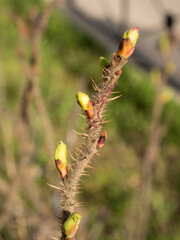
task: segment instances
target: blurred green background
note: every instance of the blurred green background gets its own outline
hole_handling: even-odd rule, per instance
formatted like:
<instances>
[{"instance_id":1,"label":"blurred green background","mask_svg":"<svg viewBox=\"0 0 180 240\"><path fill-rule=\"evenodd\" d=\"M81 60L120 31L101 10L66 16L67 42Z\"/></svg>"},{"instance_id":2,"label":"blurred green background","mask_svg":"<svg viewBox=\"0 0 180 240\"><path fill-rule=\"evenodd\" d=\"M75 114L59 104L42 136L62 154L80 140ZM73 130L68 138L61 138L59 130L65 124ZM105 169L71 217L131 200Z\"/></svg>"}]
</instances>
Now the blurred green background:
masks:
<instances>
[{"instance_id":1,"label":"blurred green background","mask_svg":"<svg viewBox=\"0 0 180 240\"><path fill-rule=\"evenodd\" d=\"M30 133L33 146L31 161L25 168L20 170L25 173L18 184L14 184L19 173L20 151L22 143L19 139L18 122L22 92L26 83L26 78L22 70L23 66L18 54L19 34L17 27L11 16L14 14L28 22L28 15L32 8L40 13L46 4L41 1L31 0L25 1L13 0L0 1L0 113L1 117L0 124L0 239L10 240L23 239L49 239L49 236L58 236L58 224L54 215L58 216L60 209L58 201L58 192L48 187L47 182L58 186L58 174L55 168L53 156L48 153L45 144L44 127L33 100L30 109ZM155 90L150 78L150 74L134 64L130 61L123 69L123 73L114 91L121 91L122 97L109 104L106 120L113 120L105 125L108 135L106 145L100 152L103 156L94 158L92 162L97 171L89 170L89 177L83 177L82 186L82 193L78 196L83 205L80 209L83 215L83 222L80 228L78 239L95 240L123 239L125 228L129 220L129 211L133 197L137 191L140 179L140 170L143 163L144 152L148 141L148 128L151 121L151 115L154 102ZM57 141L62 140L67 143L68 147L72 153L79 139L72 130L81 131L86 121L79 116L80 109L77 105L75 95L78 90L83 91L91 95L92 90L90 76L98 83L101 79L101 70L99 66L99 57L104 56L110 59L112 54L90 37L86 35L73 24L63 13L56 9L51 15L40 43L40 69L38 80L54 135L54 148ZM168 128L161 144L153 171L152 186L152 193L150 201L150 211L146 239L151 240L180 240L180 147L180 104L173 98L164 105L162 117L162 123L169 119ZM27 58L30 53L27 36L23 38Z\"/></svg>"}]
</instances>

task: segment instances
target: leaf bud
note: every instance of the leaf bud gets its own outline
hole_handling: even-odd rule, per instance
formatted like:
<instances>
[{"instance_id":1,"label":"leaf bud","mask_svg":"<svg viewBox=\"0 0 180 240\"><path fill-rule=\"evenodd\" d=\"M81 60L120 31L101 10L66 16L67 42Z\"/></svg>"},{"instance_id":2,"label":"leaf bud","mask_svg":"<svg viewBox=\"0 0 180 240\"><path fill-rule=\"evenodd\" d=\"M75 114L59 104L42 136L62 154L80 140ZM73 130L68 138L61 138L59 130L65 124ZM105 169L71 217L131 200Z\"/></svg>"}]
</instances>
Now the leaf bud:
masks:
<instances>
[{"instance_id":1,"label":"leaf bud","mask_svg":"<svg viewBox=\"0 0 180 240\"><path fill-rule=\"evenodd\" d=\"M132 54L134 52L136 43L139 35L138 31L138 27L135 27L130 30L125 32L121 41L119 47L117 54L118 55L124 58L124 59L128 59Z\"/></svg>"},{"instance_id":2,"label":"leaf bud","mask_svg":"<svg viewBox=\"0 0 180 240\"><path fill-rule=\"evenodd\" d=\"M103 130L100 135L97 145L97 149L99 149L103 147L104 147L105 143L105 142L107 139L107 132L104 130Z\"/></svg>"},{"instance_id":3,"label":"leaf bud","mask_svg":"<svg viewBox=\"0 0 180 240\"><path fill-rule=\"evenodd\" d=\"M72 239L75 235L78 229L81 219L82 215L76 212L72 214L71 214L65 222L63 228L65 236L66 234L66 239Z\"/></svg>"},{"instance_id":4,"label":"leaf bud","mask_svg":"<svg viewBox=\"0 0 180 240\"><path fill-rule=\"evenodd\" d=\"M100 67L103 71L104 68L108 68L110 65L110 64L107 59L101 56L100 59Z\"/></svg>"},{"instance_id":5,"label":"leaf bud","mask_svg":"<svg viewBox=\"0 0 180 240\"><path fill-rule=\"evenodd\" d=\"M61 141L57 143L57 147L56 147L54 156L55 158L55 163L58 170L60 174L63 179L66 177L67 173L67 148L65 144Z\"/></svg>"},{"instance_id":6,"label":"leaf bud","mask_svg":"<svg viewBox=\"0 0 180 240\"><path fill-rule=\"evenodd\" d=\"M77 101L78 103L84 111L85 111L89 118L92 118L94 116L93 105L91 101L90 100L88 95L84 93L79 91L76 96L77 97Z\"/></svg>"}]
</instances>

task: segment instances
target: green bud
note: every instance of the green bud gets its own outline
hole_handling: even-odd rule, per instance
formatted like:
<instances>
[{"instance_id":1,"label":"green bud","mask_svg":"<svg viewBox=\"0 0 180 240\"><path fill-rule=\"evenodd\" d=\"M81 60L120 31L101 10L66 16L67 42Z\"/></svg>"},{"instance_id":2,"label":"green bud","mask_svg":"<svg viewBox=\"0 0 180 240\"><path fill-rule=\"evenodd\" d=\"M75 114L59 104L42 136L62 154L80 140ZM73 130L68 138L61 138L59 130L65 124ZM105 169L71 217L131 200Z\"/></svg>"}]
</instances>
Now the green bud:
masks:
<instances>
[{"instance_id":1,"label":"green bud","mask_svg":"<svg viewBox=\"0 0 180 240\"><path fill-rule=\"evenodd\" d=\"M121 40L118 51L117 50L117 55L118 55L124 58L124 59L128 59L132 54L134 52L136 43L139 35L138 31L138 27L137 27L130 29L131 30L125 32L122 39Z\"/></svg>"},{"instance_id":2,"label":"green bud","mask_svg":"<svg viewBox=\"0 0 180 240\"><path fill-rule=\"evenodd\" d=\"M100 61L100 68L103 69L105 67L109 66L110 63L109 63L107 59L101 56L100 59L99 63Z\"/></svg>"},{"instance_id":3,"label":"green bud","mask_svg":"<svg viewBox=\"0 0 180 240\"><path fill-rule=\"evenodd\" d=\"M71 214L67 220L65 221L64 226L64 232L66 236L66 239L70 239L74 237L78 229L81 219L82 215L81 217L81 214L80 214L76 212L76 213Z\"/></svg>"}]
</instances>

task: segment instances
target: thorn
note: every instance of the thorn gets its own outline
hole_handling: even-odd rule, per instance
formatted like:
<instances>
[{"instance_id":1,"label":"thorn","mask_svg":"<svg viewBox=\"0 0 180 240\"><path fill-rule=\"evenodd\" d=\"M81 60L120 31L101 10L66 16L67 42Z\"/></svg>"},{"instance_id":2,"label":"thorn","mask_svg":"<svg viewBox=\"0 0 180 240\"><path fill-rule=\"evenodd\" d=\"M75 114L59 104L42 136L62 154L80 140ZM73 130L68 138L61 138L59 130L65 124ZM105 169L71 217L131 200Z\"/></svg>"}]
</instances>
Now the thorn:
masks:
<instances>
[{"instance_id":1,"label":"thorn","mask_svg":"<svg viewBox=\"0 0 180 240\"><path fill-rule=\"evenodd\" d=\"M86 119L86 116L85 116L81 114L77 114L80 116L85 119Z\"/></svg>"},{"instance_id":2,"label":"thorn","mask_svg":"<svg viewBox=\"0 0 180 240\"><path fill-rule=\"evenodd\" d=\"M62 191L59 187L57 187L48 183L47 184L47 185L55 189Z\"/></svg>"},{"instance_id":3,"label":"thorn","mask_svg":"<svg viewBox=\"0 0 180 240\"><path fill-rule=\"evenodd\" d=\"M87 174L85 173L89 174L89 172L88 171L84 169L82 173L85 174L83 173Z\"/></svg>"},{"instance_id":4,"label":"thorn","mask_svg":"<svg viewBox=\"0 0 180 240\"><path fill-rule=\"evenodd\" d=\"M80 179L78 180L80 185L82 183L84 182L83 179Z\"/></svg>"},{"instance_id":5,"label":"thorn","mask_svg":"<svg viewBox=\"0 0 180 240\"><path fill-rule=\"evenodd\" d=\"M96 152L95 155L102 157L103 157L105 156Z\"/></svg>"},{"instance_id":6,"label":"thorn","mask_svg":"<svg viewBox=\"0 0 180 240\"><path fill-rule=\"evenodd\" d=\"M63 186L64 186L63 182L59 182L60 185Z\"/></svg>"},{"instance_id":7,"label":"thorn","mask_svg":"<svg viewBox=\"0 0 180 240\"><path fill-rule=\"evenodd\" d=\"M76 202L72 202L74 203L70 203L71 206L75 206Z\"/></svg>"},{"instance_id":8,"label":"thorn","mask_svg":"<svg viewBox=\"0 0 180 240\"><path fill-rule=\"evenodd\" d=\"M78 191L80 190L73 192L76 194L80 194L84 191Z\"/></svg>"},{"instance_id":9,"label":"thorn","mask_svg":"<svg viewBox=\"0 0 180 240\"><path fill-rule=\"evenodd\" d=\"M96 85L92 84L93 89L96 91L98 91L95 86Z\"/></svg>"},{"instance_id":10,"label":"thorn","mask_svg":"<svg viewBox=\"0 0 180 240\"><path fill-rule=\"evenodd\" d=\"M108 121L103 121L103 124L109 123L113 121L114 120L106 120Z\"/></svg>"},{"instance_id":11,"label":"thorn","mask_svg":"<svg viewBox=\"0 0 180 240\"><path fill-rule=\"evenodd\" d=\"M104 105L104 109L103 112L107 112L108 110L108 105L106 105L108 104Z\"/></svg>"},{"instance_id":12,"label":"thorn","mask_svg":"<svg viewBox=\"0 0 180 240\"><path fill-rule=\"evenodd\" d=\"M50 236L48 237L51 238L53 240L58 240L58 238Z\"/></svg>"},{"instance_id":13,"label":"thorn","mask_svg":"<svg viewBox=\"0 0 180 240\"><path fill-rule=\"evenodd\" d=\"M77 134L80 135L82 134L73 129L72 131Z\"/></svg>"},{"instance_id":14,"label":"thorn","mask_svg":"<svg viewBox=\"0 0 180 240\"><path fill-rule=\"evenodd\" d=\"M89 165L85 166L90 169L97 170L97 169Z\"/></svg>"},{"instance_id":15,"label":"thorn","mask_svg":"<svg viewBox=\"0 0 180 240\"><path fill-rule=\"evenodd\" d=\"M90 176L90 174L88 173L83 173L80 175L85 176Z\"/></svg>"},{"instance_id":16,"label":"thorn","mask_svg":"<svg viewBox=\"0 0 180 240\"><path fill-rule=\"evenodd\" d=\"M115 91L113 92L111 93L113 94L120 93L122 91Z\"/></svg>"},{"instance_id":17,"label":"thorn","mask_svg":"<svg viewBox=\"0 0 180 240\"><path fill-rule=\"evenodd\" d=\"M78 158L79 156L79 155L76 151L75 154Z\"/></svg>"},{"instance_id":18,"label":"thorn","mask_svg":"<svg viewBox=\"0 0 180 240\"><path fill-rule=\"evenodd\" d=\"M81 153L83 152L78 148L76 147L75 146L76 150L77 150Z\"/></svg>"},{"instance_id":19,"label":"thorn","mask_svg":"<svg viewBox=\"0 0 180 240\"><path fill-rule=\"evenodd\" d=\"M95 91L98 91L99 90L97 85L91 76L90 78L93 84L92 85Z\"/></svg>"},{"instance_id":20,"label":"thorn","mask_svg":"<svg viewBox=\"0 0 180 240\"><path fill-rule=\"evenodd\" d=\"M72 131L81 136L88 137L88 134L84 133L80 133L74 130Z\"/></svg>"},{"instance_id":21,"label":"thorn","mask_svg":"<svg viewBox=\"0 0 180 240\"><path fill-rule=\"evenodd\" d=\"M73 156L70 151L68 151L70 155L71 159L72 158L75 162L76 160Z\"/></svg>"},{"instance_id":22,"label":"thorn","mask_svg":"<svg viewBox=\"0 0 180 240\"><path fill-rule=\"evenodd\" d=\"M104 75L106 72L110 73L110 70L108 68L105 67L103 68L102 69Z\"/></svg>"},{"instance_id":23,"label":"thorn","mask_svg":"<svg viewBox=\"0 0 180 240\"><path fill-rule=\"evenodd\" d=\"M83 206L83 203L82 202L79 202L75 203L76 208L77 207L79 207Z\"/></svg>"},{"instance_id":24,"label":"thorn","mask_svg":"<svg viewBox=\"0 0 180 240\"><path fill-rule=\"evenodd\" d=\"M119 96L114 97L107 100L108 102L112 101L121 97L123 95L119 95Z\"/></svg>"},{"instance_id":25,"label":"thorn","mask_svg":"<svg viewBox=\"0 0 180 240\"><path fill-rule=\"evenodd\" d=\"M84 131L85 129L86 131L87 126L84 126L80 128ZM87 120L87 119L86 118L86 120Z\"/></svg>"},{"instance_id":26,"label":"thorn","mask_svg":"<svg viewBox=\"0 0 180 240\"><path fill-rule=\"evenodd\" d=\"M80 189L81 190L85 189L83 188L85 187L79 186L77 188L78 191ZM80 183L79 182L79 184L80 184Z\"/></svg>"},{"instance_id":27,"label":"thorn","mask_svg":"<svg viewBox=\"0 0 180 240\"><path fill-rule=\"evenodd\" d=\"M106 72L105 68L102 68L103 76Z\"/></svg>"},{"instance_id":28,"label":"thorn","mask_svg":"<svg viewBox=\"0 0 180 240\"><path fill-rule=\"evenodd\" d=\"M104 114L105 113L109 111L106 109L103 110ZM105 105L105 107L106 107L106 106Z\"/></svg>"}]
</instances>

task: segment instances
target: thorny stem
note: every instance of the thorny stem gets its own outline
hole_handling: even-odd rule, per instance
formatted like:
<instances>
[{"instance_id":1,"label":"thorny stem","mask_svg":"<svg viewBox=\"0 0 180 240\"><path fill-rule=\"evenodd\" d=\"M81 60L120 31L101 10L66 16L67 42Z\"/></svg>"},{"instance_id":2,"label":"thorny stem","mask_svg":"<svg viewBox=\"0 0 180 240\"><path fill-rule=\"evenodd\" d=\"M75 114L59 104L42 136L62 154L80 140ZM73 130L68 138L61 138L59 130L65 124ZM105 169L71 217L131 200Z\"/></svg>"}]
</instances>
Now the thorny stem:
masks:
<instances>
[{"instance_id":1,"label":"thorny stem","mask_svg":"<svg viewBox=\"0 0 180 240\"><path fill-rule=\"evenodd\" d=\"M62 208L62 216L59 221L63 224L68 217L74 212L74 208L79 205L76 201L76 194L78 190L78 185L80 178L84 173L84 170L94 155L97 151L97 144L101 132L103 121L103 116L104 108L108 101L109 96L110 96L115 85L119 77L116 73L118 71L123 67L127 60L121 58L115 53L112 57L112 61L109 67L103 73L102 80L100 84L97 88L96 92L93 98L94 117L88 121L87 130L81 145L81 149L78 154L74 162L69 170L67 177L63 180L60 181L60 189L61 193L60 200ZM62 233L60 240L64 240L66 236Z\"/></svg>"},{"instance_id":2,"label":"thorny stem","mask_svg":"<svg viewBox=\"0 0 180 240\"><path fill-rule=\"evenodd\" d=\"M112 88L108 89L107 90L105 93L105 95L107 96L103 96L101 100L102 103L100 107L99 108L97 115L99 119L101 124L102 124L102 121L103 123L101 116L100 118L99 114L103 106L105 106L105 105L107 102L108 97L110 96L115 85L115 83L110 87ZM107 92L109 94L106 95Z\"/></svg>"}]
</instances>

